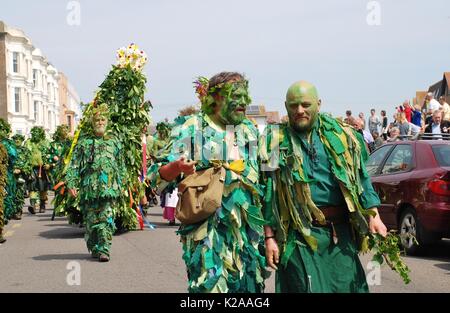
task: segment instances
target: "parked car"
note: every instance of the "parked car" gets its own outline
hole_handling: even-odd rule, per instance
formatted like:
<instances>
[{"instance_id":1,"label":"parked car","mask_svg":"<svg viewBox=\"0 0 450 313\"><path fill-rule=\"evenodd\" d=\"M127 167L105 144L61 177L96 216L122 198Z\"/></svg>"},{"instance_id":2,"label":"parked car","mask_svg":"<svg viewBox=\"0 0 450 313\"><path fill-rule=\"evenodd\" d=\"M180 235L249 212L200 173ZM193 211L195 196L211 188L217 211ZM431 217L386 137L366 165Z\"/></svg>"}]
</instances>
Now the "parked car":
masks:
<instances>
[{"instance_id":1,"label":"parked car","mask_svg":"<svg viewBox=\"0 0 450 313\"><path fill-rule=\"evenodd\" d=\"M366 165L374 186L381 200L380 216L388 228L398 230L402 239L402 244L408 254L415 254L424 246L435 242L441 239L450 237L450 141L438 140L419 140L415 141L399 141L385 144L372 153ZM412 236L417 239L419 246L415 245Z\"/></svg>"}]
</instances>

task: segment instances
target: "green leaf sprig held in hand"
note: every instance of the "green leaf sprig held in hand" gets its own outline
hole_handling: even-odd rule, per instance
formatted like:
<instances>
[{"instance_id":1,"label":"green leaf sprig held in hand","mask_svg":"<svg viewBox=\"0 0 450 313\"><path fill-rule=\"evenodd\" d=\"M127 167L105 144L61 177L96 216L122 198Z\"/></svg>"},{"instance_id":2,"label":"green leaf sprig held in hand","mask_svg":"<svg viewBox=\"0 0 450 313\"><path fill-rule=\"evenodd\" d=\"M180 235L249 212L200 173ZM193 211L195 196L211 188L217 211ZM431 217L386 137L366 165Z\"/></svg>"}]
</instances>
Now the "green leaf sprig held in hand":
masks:
<instances>
[{"instance_id":1,"label":"green leaf sprig held in hand","mask_svg":"<svg viewBox=\"0 0 450 313\"><path fill-rule=\"evenodd\" d=\"M391 269L398 273L402 278L405 284L409 284L411 280L409 276L410 270L401 257L401 251L399 247L400 243L400 239L399 235L394 232L390 232L385 238L379 234L369 234L369 249L374 251L374 255L372 261L378 262L381 266L385 260Z\"/></svg>"}]
</instances>

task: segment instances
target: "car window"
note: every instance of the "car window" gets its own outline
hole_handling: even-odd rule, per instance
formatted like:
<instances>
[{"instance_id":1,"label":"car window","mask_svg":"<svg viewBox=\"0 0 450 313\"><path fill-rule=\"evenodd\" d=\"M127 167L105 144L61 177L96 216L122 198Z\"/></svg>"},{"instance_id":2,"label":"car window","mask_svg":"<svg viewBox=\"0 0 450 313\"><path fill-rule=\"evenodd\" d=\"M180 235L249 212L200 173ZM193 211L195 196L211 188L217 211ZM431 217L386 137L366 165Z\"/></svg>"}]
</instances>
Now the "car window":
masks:
<instances>
[{"instance_id":1,"label":"car window","mask_svg":"<svg viewBox=\"0 0 450 313\"><path fill-rule=\"evenodd\" d=\"M450 145L433 145L432 148L434 154L437 161L440 166L445 167L450 167Z\"/></svg>"},{"instance_id":2,"label":"car window","mask_svg":"<svg viewBox=\"0 0 450 313\"><path fill-rule=\"evenodd\" d=\"M392 145L386 145L381 147L371 154L367 162L366 163L366 167L368 174L372 176L376 174L377 170L387 154L390 150L392 147Z\"/></svg>"},{"instance_id":3,"label":"car window","mask_svg":"<svg viewBox=\"0 0 450 313\"><path fill-rule=\"evenodd\" d=\"M382 170L381 174L389 174L408 171L413 167L413 153L411 145L397 145L392 152L386 162Z\"/></svg>"}]
</instances>

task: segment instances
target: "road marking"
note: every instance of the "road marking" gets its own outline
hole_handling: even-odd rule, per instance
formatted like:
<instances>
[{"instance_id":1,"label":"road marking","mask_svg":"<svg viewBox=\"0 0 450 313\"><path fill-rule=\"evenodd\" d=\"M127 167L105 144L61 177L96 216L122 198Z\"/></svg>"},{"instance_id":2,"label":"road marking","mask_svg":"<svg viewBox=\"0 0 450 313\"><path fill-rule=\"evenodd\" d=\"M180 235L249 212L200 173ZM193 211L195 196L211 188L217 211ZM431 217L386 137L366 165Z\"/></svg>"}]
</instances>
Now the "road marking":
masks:
<instances>
[{"instance_id":1,"label":"road marking","mask_svg":"<svg viewBox=\"0 0 450 313\"><path fill-rule=\"evenodd\" d=\"M14 231L12 230L8 231L7 231L4 236L6 238L7 237L11 237L14 233Z\"/></svg>"}]
</instances>

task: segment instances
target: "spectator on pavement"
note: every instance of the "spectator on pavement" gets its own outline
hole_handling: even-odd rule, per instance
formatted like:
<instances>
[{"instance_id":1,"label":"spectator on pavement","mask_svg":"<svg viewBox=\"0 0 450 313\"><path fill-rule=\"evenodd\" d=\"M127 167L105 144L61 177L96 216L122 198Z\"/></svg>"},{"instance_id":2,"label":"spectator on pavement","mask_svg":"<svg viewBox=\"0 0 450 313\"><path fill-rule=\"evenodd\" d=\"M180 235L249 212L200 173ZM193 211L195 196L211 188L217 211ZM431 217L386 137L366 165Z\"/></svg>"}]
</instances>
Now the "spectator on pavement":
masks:
<instances>
[{"instance_id":1,"label":"spectator on pavement","mask_svg":"<svg viewBox=\"0 0 450 313\"><path fill-rule=\"evenodd\" d=\"M441 138L443 137L438 135L445 134L449 134L450 130L450 122L448 121L443 121L442 118L442 113L440 110L436 110L433 114L432 118L432 122L427 126L425 130L425 134L433 134L433 139L437 140L438 139L443 139ZM432 138L427 138L430 139Z\"/></svg>"},{"instance_id":2,"label":"spectator on pavement","mask_svg":"<svg viewBox=\"0 0 450 313\"><path fill-rule=\"evenodd\" d=\"M450 105L445 101L445 97L441 96L439 99L439 102L441 106L440 110L441 109L443 113L443 117L442 117L444 121L450 121Z\"/></svg>"},{"instance_id":3,"label":"spectator on pavement","mask_svg":"<svg viewBox=\"0 0 450 313\"><path fill-rule=\"evenodd\" d=\"M373 135L374 132L378 132L378 128L381 124L380 119L376 114L375 108L371 110L371 115L368 120L368 124L370 133Z\"/></svg>"}]
</instances>

